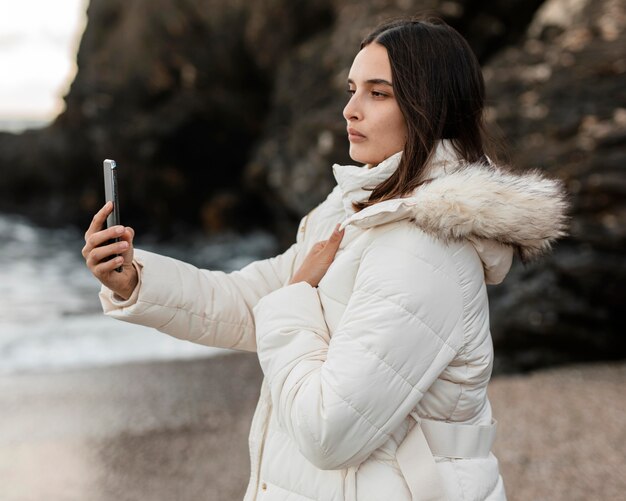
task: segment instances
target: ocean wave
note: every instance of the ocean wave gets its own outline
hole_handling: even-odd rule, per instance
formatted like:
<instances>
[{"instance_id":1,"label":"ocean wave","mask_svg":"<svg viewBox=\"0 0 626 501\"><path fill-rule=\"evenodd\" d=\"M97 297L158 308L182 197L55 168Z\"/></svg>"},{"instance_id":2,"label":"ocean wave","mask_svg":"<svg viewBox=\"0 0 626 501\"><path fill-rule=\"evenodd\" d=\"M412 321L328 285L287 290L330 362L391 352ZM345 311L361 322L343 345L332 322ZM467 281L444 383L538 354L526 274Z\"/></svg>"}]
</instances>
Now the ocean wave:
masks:
<instances>
[{"instance_id":1,"label":"ocean wave","mask_svg":"<svg viewBox=\"0 0 626 501\"><path fill-rule=\"evenodd\" d=\"M171 338L152 329L116 321L103 315L98 299L99 284L85 266L80 251L84 243L76 230L39 228L18 217L0 216L0 238L3 243L0 255L0 373L7 373L60 370L143 361L204 357L224 353L224 350L197 345ZM254 260L274 255L277 242L270 234L260 232L245 236L225 235L214 238L192 237L189 241L172 244L145 243L142 248L172 256L202 267L226 272L239 269Z\"/></svg>"}]
</instances>

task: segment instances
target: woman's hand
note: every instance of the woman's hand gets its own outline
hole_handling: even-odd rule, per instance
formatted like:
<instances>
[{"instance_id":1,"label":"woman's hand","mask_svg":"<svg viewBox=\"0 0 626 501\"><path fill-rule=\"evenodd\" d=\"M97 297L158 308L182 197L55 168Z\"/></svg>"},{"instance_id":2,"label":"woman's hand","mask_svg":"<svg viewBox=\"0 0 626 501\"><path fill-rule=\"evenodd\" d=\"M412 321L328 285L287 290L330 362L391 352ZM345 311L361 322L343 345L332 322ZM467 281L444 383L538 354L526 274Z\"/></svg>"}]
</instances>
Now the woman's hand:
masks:
<instances>
[{"instance_id":1,"label":"woman's hand","mask_svg":"<svg viewBox=\"0 0 626 501\"><path fill-rule=\"evenodd\" d=\"M132 264L133 256L133 245L134 231L131 227L117 226L102 230L101 229L113 208L112 202L108 202L94 217L85 235L85 245L82 250L82 254L86 261L87 266L94 276L103 284L123 299L128 299L132 293L138 282L138 273ZM119 238L120 242L107 243L114 238ZM121 266L122 272L114 271Z\"/></svg>"},{"instance_id":2,"label":"woman's hand","mask_svg":"<svg viewBox=\"0 0 626 501\"><path fill-rule=\"evenodd\" d=\"M316 288L332 263L343 237L345 229L340 231L338 223L330 238L316 243L312 248L305 258L302 264L291 279L290 284L303 281L309 282L307 283Z\"/></svg>"}]
</instances>

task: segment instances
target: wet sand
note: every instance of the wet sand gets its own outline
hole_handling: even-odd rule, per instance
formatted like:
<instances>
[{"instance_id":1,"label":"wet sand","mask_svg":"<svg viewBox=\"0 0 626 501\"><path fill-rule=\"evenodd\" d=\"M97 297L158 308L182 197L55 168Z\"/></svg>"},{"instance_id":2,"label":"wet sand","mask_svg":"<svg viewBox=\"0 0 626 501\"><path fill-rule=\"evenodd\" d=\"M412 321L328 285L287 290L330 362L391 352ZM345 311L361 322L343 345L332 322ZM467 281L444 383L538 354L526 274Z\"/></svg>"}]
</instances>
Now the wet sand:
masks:
<instances>
[{"instance_id":1,"label":"wet sand","mask_svg":"<svg viewBox=\"0 0 626 501\"><path fill-rule=\"evenodd\" d=\"M139 364L59 373L0 376L0 501L142 501L241 500L247 484L249 466L247 435L262 378L254 355L236 354L201 360ZM528 375L494 377L490 389L493 410L500 424L494 453L498 456L510 500L621 500L626 489L626 399L623 395L626 381L626 363L575 366L538 372Z\"/></svg>"}]
</instances>

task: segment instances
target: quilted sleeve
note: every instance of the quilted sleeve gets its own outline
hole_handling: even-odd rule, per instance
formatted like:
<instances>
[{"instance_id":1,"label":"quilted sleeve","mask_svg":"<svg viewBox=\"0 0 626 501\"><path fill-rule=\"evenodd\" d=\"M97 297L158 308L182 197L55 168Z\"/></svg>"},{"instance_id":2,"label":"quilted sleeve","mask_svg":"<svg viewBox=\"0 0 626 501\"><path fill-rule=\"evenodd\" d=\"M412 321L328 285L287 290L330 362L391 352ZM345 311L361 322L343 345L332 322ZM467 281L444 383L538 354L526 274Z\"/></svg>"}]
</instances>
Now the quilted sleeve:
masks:
<instances>
[{"instance_id":1,"label":"quilted sleeve","mask_svg":"<svg viewBox=\"0 0 626 501\"><path fill-rule=\"evenodd\" d=\"M140 282L129 300L119 302L109 288L101 287L100 298L105 314L118 319L151 327L178 338L204 345L250 351L256 351L255 327L252 309L261 297L285 285L291 276L299 244L295 242L285 253L273 258L254 262L240 270L231 273L203 270L175 259L136 249L134 265L139 269Z\"/></svg>"},{"instance_id":2,"label":"quilted sleeve","mask_svg":"<svg viewBox=\"0 0 626 501\"><path fill-rule=\"evenodd\" d=\"M317 290L303 281L277 290L261 299L254 310L256 320L258 356L269 385L275 411L280 424L309 461L321 469L337 469L359 464L386 441L416 405L430 386L455 356L463 342L463 297L458 278L444 272L449 253L444 245L429 241L428 250L420 253L411 246L390 245L380 238L363 253L352 295L338 327L331 335L325 322Z\"/></svg>"}]
</instances>

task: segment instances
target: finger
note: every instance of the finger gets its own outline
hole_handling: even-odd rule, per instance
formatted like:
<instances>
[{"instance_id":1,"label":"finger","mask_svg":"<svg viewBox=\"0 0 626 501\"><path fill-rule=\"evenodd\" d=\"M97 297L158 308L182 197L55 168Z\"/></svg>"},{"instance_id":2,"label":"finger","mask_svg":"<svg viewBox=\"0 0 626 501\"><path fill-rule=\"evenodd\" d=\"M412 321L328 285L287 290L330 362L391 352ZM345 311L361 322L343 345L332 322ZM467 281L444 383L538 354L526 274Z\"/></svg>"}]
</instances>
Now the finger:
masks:
<instances>
[{"instance_id":1,"label":"finger","mask_svg":"<svg viewBox=\"0 0 626 501\"><path fill-rule=\"evenodd\" d=\"M339 247L344 234L344 230L339 231L339 224L337 224L333 232L327 241L327 245L325 247L325 251L330 252L334 255Z\"/></svg>"},{"instance_id":2,"label":"finger","mask_svg":"<svg viewBox=\"0 0 626 501\"><path fill-rule=\"evenodd\" d=\"M114 240L120 237L124 231L124 226L116 226L105 230L100 231L91 235L88 237L85 245L82 250L82 253L85 258L97 247L104 247L110 240Z\"/></svg>"},{"instance_id":3,"label":"finger","mask_svg":"<svg viewBox=\"0 0 626 501\"><path fill-rule=\"evenodd\" d=\"M133 247L134 231L131 227L126 227L124 232L120 238L124 243L125 241L128 245L127 249L121 253L127 263L131 262L133 258Z\"/></svg>"},{"instance_id":4,"label":"finger","mask_svg":"<svg viewBox=\"0 0 626 501\"><path fill-rule=\"evenodd\" d=\"M330 239L339 237L340 241L345 231L345 228L341 230L339 229L341 225L340 223L337 223L329 239L330 241Z\"/></svg>"},{"instance_id":5,"label":"finger","mask_svg":"<svg viewBox=\"0 0 626 501\"><path fill-rule=\"evenodd\" d=\"M127 252L129 248L129 243L125 241L121 241L119 242L115 242L108 245L97 247L91 250L86 259L87 266L92 269L94 269L103 261L110 257Z\"/></svg>"},{"instance_id":6,"label":"finger","mask_svg":"<svg viewBox=\"0 0 626 501\"><path fill-rule=\"evenodd\" d=\"M102 278L110 274L116 269L123 265L124 259L120 256L110 260L102 262L92 268L92 274L98 278Z\"/></svg>"},{"instance_id":7,"label":"finger","mask_svg":"<svg viewBox=\"0 0 626 501\"><path fill-rule=\"evenodd\" d=\"M122 234L119 236L120 240L121 240L125 241L132 245L134 238L135 233L133 229L129 227L125 227Z\"/></svg>"},{"instance_id":8,"label":"finger","mask_svg":"<svg viewBox=\"0 0 626 501\"><path fill-rule=\"evenodd\" d=\"M85 234L85 241L87 241L90 235L97 232L101 230L108 215L112 212L113 208L113 204L109 201L96 213L92 219L91 223Z\"/></svg>"},{"instance_id":9,"label":"finger","mask_svg":"<svg viewBox=\"0 0 626 501\"><path fill-rule=\"evenodd\" d=\"M89 235L86 241L86 246L83 248L89 253L93 249L101 246L110 240L122 237L125 230L123 226L118 225Z\"/></svg>"},{"instance_id":10,"label":"finger","mask_svg":"<svg viewBox=\"0 0 626 501\"><path fill-rule=\"evenodd\" d=\"M326 246L327 242L325 239L324 241L320 241L314 244L311 249L310 254L317 254L324 250L325 246Z\"/></svg>"}]
</instances>

